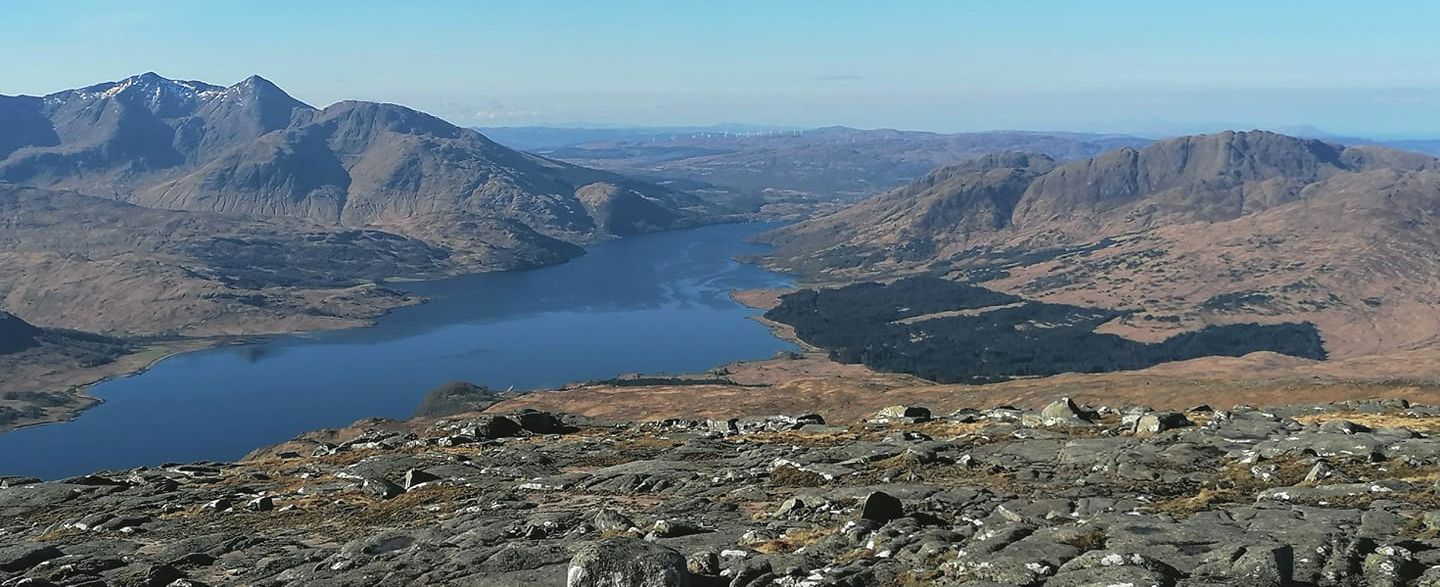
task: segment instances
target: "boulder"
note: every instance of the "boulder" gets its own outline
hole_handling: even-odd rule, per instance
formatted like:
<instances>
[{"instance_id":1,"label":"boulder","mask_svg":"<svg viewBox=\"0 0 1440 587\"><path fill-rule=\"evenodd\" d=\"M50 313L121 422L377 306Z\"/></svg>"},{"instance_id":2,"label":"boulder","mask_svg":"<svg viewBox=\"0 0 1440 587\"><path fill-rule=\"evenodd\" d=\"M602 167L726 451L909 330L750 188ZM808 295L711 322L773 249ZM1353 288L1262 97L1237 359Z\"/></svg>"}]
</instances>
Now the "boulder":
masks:
<instances>
[{"instance_id":1,"label":"boulder","mask_svg":"<svg viewBox=\"0 0 1440 587\"><path fill-rule=\"evenodd\" d=\"M490 438L501 438L519 436L523 434L525 430L518 422L510 418L502 416L482 416L469 423L469 425L461 429L461 435L479 439Z\"/></svg>"},{"instance_id":2,"label":"boulder","mask_svg":"<svg viewBox=\"0 0 1440 587\"><path fill-rule=\"evenodd\" d=\"M673 549L635 538L623 537L609 539L588 544L580 548L572 558L568 569L566 587L690 587L691 581L686 558Z\"/></svg>"},{"instance_id":3,"label":"boulder","mask_svg":"<svg viewBox=\"0 0 1440 587\"><path fill-rule=\"evenodd\" d=\"M592 518L591 523L598 532L615 534L627 532L638 527L634 521L620 513L610 509L602 509Z\"/></svg>"},{"instance_id":4,"label":"boulder","mask_svg":"<svg viewBox=\"0 0 1440 587\"><path fill-rule=\"evenodd\" d=\"M403 484L404 489L408 491L416 486L421 484L440 480L439 476L417 469L410 469L405 473Z\"/></svg>"},{"instance_id":5,"label":"boulder","mask_svg":"<svg viewBox=\"0 0 1440 587\"><path fill-rule=\"evenodd\" d=\"M1165 411L1167 412L1154 412L1140 416L1135 424L1135 433L1142 436L1151 435L1178 428L1192 426L1192 422L1182 414L1177 412Z\"/></svg>"},{"instance_id":6,"label":"boulder","mask_svg":"<svg viewBox=\"0 0 1440 587\"><path fill-rule=\"evenodd\" d=\"M1357 423L1341 419L1343 420L1333 420L1327 421L1319 426L1320 431L1325 432L1345 434L1359 434L1373 432L1369 427Z\"/></svg>"},{"instance_id":7,"label":"boulder","mask_svg":"<svg viewBox=\"0 0 1440 587\"><path fill-rule=\"evenodd\" d=\"M1362 571L1366 586L1375 587L1402 587L1409 584L1425 570L1423 566L1416 562L1412 553L1407 549L1397 546L1383 546L1366 556L1362 563Z\"/></svg>"},{"instance_id":8,"label":"boulder","mask_svg":"<svg viewBox=\"0 0 1440 587\"><path fill-rule=\"evenodd\" d=\"M560 419L553 414L530 409L525 409L510 415L510 419L515 421L526 431L537 434L550 434L558 432L563 429Z\"/></svg>"},{"instance_id":9,"label":"boulder","mask_svg":"<svg viewBox=\"0 0 1440 587\"><path fill-rule=\"evenodd\" d=\"M871 493L861 500L859 507L859 518L874 521L882 524L898 518L904 517L905 513L902 502L898 499L886 493L877 491Z\"/></svg>"},{"instance_id":10,"label":"boulder","mask_svg":"<svg viewBox=\"0 0 1440 587\"><path fill-rule=\"evenodd\" d=\"M738 419L734 418L728 419L715 419L707 420L706 425L706 429L712 432L717 432L725 434L731 434L738 431Z\"/></svg>"},{"instance_id":11,"label":"boulder","mask_svg":"<svg viewBox=\"0 0 1440 587\"><path fill-rule=\"evenodd\" d=\"M1239 585L1250 585L1258 587L1279 587L1291 584L1294 559L1293 546L1269 544L1225 547L1213 551L1192 574L1204 577L1219 579Z\"/></svg>"},{"instance_id":12,"label":"boulder","mask_svg":"<svg viewBox=\"0 0 1440 587\"><path fill-rule=\"evenodd\" d=\"M1094 415L1082 409L1069 398L1065 397L1049 404L1041 412L1041 423L1045 426L1074 426L1089 425L1094 420Z\"/></svg>"},{"instance_id":13,"label":"boulder","mask_svg":"<svg viewBox=\"0 0 1440 587\"><path fill-rule=\"evenodd\" d=\"M404 489L392 482L386 479L378 477L371 477L363 480L361 484L361 489L373 496L382 500L387 500L400 495L404 493Z\"/></svg>"},{"instance_id":14,"label":"boulder","mask_svg":"<svg viewBox=\"0 0 1440 587\"><path fill-rule=\"evenodd\" d=\"M711 550L706 550L694 553L687 557L687 568L692 575L706 575L715 576L720 574L721 570L719 556L718 552Z\"/></svg>"},{"instance_id":15,"label":"boulder","mask_svg":"<svg viewBox=\"0 0 1440 587\"><path fill-rule=\"evenodd\" d=\"M895 420L917 422L926 421L931 418L931 412L928 408L921 406L896 405L881 409L876 415L874 419L878 421L890 421Z\"/></svg>"},{"instance_id":16,"label":"boulder","mask_svg":"<svg viewBox=\"0 0 1440 587\"><path fill-rule=\"evenodd\" d=\"M23 571L43 562L57 558L64 554L53 545L32 543L20 543L8 546L0 546L0 571L9 572L16 572Z\"/></svg>"}]
</instances>

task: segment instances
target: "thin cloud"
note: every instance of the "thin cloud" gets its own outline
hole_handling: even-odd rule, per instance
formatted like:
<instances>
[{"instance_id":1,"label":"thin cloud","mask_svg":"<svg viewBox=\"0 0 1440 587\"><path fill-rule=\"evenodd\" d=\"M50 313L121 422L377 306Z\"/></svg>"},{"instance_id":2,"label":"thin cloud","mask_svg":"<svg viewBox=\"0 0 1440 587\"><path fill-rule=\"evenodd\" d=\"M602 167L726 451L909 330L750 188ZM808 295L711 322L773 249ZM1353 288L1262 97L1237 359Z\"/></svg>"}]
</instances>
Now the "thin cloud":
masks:
<instances>
[{"instance_id":1,"label":"thin cloud","mask_svg":"<svg viewBox=\"0 0 1440 587\"><path fill-rule=\"evenodd\" d=\"M847 74L840 74L838 75L824 75L814 77L818 81L854 81L863 79L863 77L859 75Z\"/></svg>"}]
</instances>

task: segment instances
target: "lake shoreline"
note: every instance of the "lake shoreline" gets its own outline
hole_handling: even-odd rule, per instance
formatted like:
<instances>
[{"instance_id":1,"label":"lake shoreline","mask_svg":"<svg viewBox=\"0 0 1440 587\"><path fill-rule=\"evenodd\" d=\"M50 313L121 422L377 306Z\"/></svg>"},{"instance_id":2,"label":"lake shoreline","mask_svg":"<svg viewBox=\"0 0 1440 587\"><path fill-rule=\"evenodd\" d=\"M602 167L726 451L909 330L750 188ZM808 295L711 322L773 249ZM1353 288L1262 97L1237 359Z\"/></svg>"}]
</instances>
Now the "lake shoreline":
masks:
<instances>
[{"instance_id":1,"label":"lake shoreline","mask_svg":"<svg viewBox=\"0 0 1440 587\"><path fill-rule=\"evenodd\" d=\"M317 429L368 417L406 417L427 390L446 380L469 381L502 389L553 390L568 382L598 381L631 373L666 374L699 372L739 360L762 360L796 346L769 325L756 329L755 310L732 297L747 289L789 286L789 278L738 259L757 246L747 239L767 223L735 223L651 234L599 243L578 259L526 270L471 273L434 280L385 284L421 302L393 307L356 325L288 333L140 341L137 351L77 378L65 388L72 403L48 409L45 417L0 431L0 460L16 473L64 474L59 466L33 466L45 455L18 449L42 444L87 453L74 439L102 430L111 438L123 427L128 440L93 448L96 466L191 458L195 452L210 450L219 458L241 441L251 448L289 437L265 429ZM213 425L190 432L191 446L164 448L164 442L140 443L147 436L181 434L215 418ZM243 423L255 429L237 434L220 431ZM697 329L711 333L703 339L690 338ZM97 420L89 414L102 406L105 414ZM618 346L610 334L627 332ZM274 416L247 415L258 409Z\"/></svg>"}]
</instances>

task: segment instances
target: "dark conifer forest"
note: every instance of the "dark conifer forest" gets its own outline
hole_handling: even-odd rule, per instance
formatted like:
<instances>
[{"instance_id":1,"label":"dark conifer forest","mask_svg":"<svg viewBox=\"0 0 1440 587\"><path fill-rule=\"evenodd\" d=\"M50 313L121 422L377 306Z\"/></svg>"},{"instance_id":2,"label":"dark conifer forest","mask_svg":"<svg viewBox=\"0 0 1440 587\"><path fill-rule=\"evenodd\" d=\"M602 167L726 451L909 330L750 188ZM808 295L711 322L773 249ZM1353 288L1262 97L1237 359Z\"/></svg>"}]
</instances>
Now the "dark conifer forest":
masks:
<instances>
[{"instance_id":1,"label":"dark conifer forest","mask_svg":"<svg viewBox=\"0 0 1440 587\"><path fill-rule=\"evenodd\" d=\"M1152 344L1094 332L1098 326L1124 314L1120 311L1027 301L1011 295L938 278L915 277L888 284L867 283L826 290L805 290L783 296L780 305L765 314L769 319L792 326L801 339L828 350L833 358L844 363L859 363L879 370L908 373L940 382L988 383L1016 377L1050 375L1068 372L1092 373L1145 368L1159 363L1209 356L1239 356L1260 350L1313 359L1327 357L1318 331L1312 323L1240 324L1209 327Z\"/></svg>"}]
</instances>

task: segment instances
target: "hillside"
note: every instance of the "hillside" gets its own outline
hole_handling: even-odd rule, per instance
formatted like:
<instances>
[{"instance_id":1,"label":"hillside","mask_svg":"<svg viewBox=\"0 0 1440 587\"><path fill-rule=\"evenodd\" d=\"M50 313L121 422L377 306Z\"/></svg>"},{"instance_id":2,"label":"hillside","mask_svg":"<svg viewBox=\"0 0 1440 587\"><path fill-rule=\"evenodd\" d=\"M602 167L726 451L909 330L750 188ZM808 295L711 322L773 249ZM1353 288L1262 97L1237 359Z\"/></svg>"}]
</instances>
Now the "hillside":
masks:
<instances>
[{"instance_id":1,"label":"hillside","mask_svg":"<svg viewBox=\"0 0 1440 587\"><path fill-rule=\"evenodd\" d=\"M554 244L528 233L571 242L675 228L708 221L716 211L692 196L617 175L521 153L493 143L478 133L398 105L349 101L318 109L298 101L261 77L252 77L229 87L168 79L149 73L118 81L36 97L0 97L0 123L21 130L0 143L0 181L72 190L154 208L300 218L352 227L377 227L452 247L462 256L476 249L513 247L520 257Z\"/></svg>"},{"instance_id":2,"label":"hillside","mask_svg":"<svg viewBox=\"0 0 1440 587\"><path fill-rule=\"evenodd\" d=\"M0 355L14 353L35 347L39 344L38 337L41 333L40 329L23 321L11 314L4 312L0 312Z\"/></svg>"},{"instance_id":3,"label":"hillside","mask_svg":"<svg viewBox=\"0 0 1440 587\"><path fill-rule=\"evenodd\" d=\"M7 312L0 311L0 431L23 425L52 420L94 403L91 398L46 390L40 381L71 376L76 373L100 368L113 362L132 350L132 345L117 339L78 332L36 327Z\"/></svg>"},{"instance_id":4,"label":"hillside","mask_svg":"<svg viewBox=\"0 0 1440 587\"><path fill-rule=\"evenodd\" d=\"M1333 357L1347 357L1415 348L1429 344L1440 323L1429 319L1440 300L1431 296L1439 269L1440 233L1431 221L1440 205L1440 163L1429 156L1377 147L1347 147L1263 132L1226 133L1169 139L1141 149L1123 148L1085 160L1057 164L1037 155L1007 154L945 169L837 213L770 232L764 239L779 246L766 260L775 266L805 273L818 282L838 282L911 273L927 273L983 282L989 287L1040 301L1120 309L1128 314L1099 329L1151 342L1208 325L1302 321L1317 324Z\"/></svg>"},{"instance_id":5,"label":"hillside","mask_svg":"<svg viewBox=\"0 0 1440 587\"><path fill-rule=\"evenodd\" d=\"M401 295L374 287L374 281L395 276L441 276L460 268L445 249L414 239L374 230L348 229L297 219L267 218L149 209L80 194L0 184L0 305L36 324L124 335L174 335L195 336L273 332L356 325L386 309L409 302ZM564 259L558 256L535 261Z\"/></svg>"}]
</instances>

